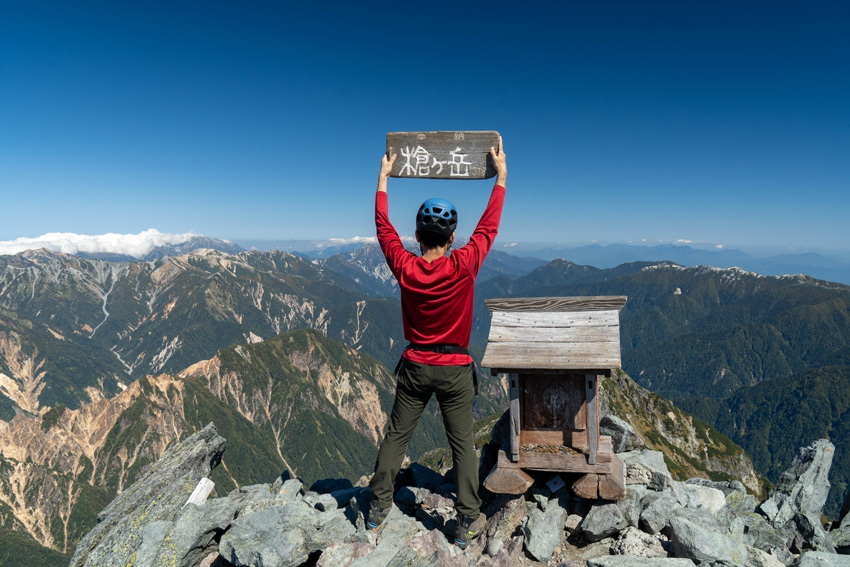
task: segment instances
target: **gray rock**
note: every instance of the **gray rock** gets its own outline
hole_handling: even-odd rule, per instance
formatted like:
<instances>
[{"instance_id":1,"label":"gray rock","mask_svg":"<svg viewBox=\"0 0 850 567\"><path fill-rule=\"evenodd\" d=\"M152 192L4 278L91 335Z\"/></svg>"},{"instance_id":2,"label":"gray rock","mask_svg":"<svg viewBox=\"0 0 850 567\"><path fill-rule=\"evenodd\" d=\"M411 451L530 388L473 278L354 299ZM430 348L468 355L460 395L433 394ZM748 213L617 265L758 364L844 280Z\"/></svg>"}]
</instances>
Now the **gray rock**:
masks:
<instances>
[{"instance_id":1,"label":"gray rock","mask_svg":"<svg viewBox=\"0 0 850 567\"><path fill-rule=\"evenodd\" d=\"M503 549L504 545L501 539L492 539L488 544L486 548L486 552L489 556L494 557Z\"/></svg>"},{"instance_id":2,"label":"gray rock","mask_svg":"<svg viewBox=\"0 0 850 567\"><path fill-rule=\"evenodd\" d=\"M712 481L708 479L697 477L696 477L685 480L685 484L693 484L717 489L722 491L726 495L736 492L747 493L747 489L741 482L736 480L730 481Z\"/></svg>"},{"instance_id":3,"label":"gray rock","mask_svg":"<svg viewBox=\"0 0 850 567\"><path fill-rule=\"evenodd\" d=\"M600 434L611 436L612 448L615 453L620 453L635 450L644 446L644 442L630 424L615 415L605 415L600 421Z\"/></svg>"},{"instance_id":4,"label":"gray rock","mask_svg":"<svg viewBox=\"0 0 850 567\"><path fill-rule=\"evenodd\" d=\"M194 567L208 554L218 549L218 540L228 527L235 516L241 503L238 498L220 498L207 501L200 505L188 505L169 531L166 540L168 545L161 545L156 554L156 561L150 565L172 565L180 567ZM142 567L137 554L135 566Z\"/></svg>"},{"instance_id":5,"label":"gray rock","mask_svg":"<svg viewBox=\"0 0 850 567\"><path fill-rule=\"evenodd\" d=\"M850 527L850 493L849 491L842 506L839 514L838 527L843 528Z\"/></svg>"},{"instance_id":6,"label":"gray rock","mask_svg":"<svg viewBox=\"0 0 850 567\"><path fill-rule=\"evenodd\" d=\"M629 525L616 503L609 503L593 506L582 522L580 527L581 531L590 542L595 542L614 535L625 529Z\"/></svg>"},{"instance_id":7,"label":"gray rock","mask_svg":"<svg viewBox=\"0 0 850 567\"><path fill-rule=\"evenodd\" d=\"M726 503L731 513L740 516L751 514L755 511L758 505L756 498L752 495L745 492L733 491L726 494Z\"/></svg>"},{"instance_id":8,"label":"gray rock","mask_svg":"<svg viewBox=\"0 0 850 567\"><path fill-rule=\"evenodd\" d=\"M426 489L408 486L403 486L395 493L395 501L402 504L413 506L422 502L424 496L431 493Z\"/></svg>"},{"instance_id":9,"label":"gray rock","mask_svg":"<svg viewBox=\"0 0 850 567\"><path fill-rule=\"evenodd\" d=\"M801 555L800 559L794 564L794 567L850 567L850 557L840 555L821 552L808 552Z\"/></svg>"},{"instance_id":10,"label":"gray rock","mask_svg":"<svg viewBox=\"0 0 850 567\"><path fill-rule=\"evenodd\" d=\"M583 519L582 517L576 514L569 514L565 521L565 528L568 533L572 534L576 532L580 525Z\"/></svg>"},{"instance_id":11,"label":"gray rock","mask_svg":"<svg viewBox=\"0 0 850 567\"><path fill-rule=\"evenodd\" d=\"M692 567L696 564L688 558L655 558L637 557L622 555L606 556L593 558L587 560L587 567Z\"/></svg>"},{"instance_id":12,"label":"gray rock","mask_svg":"<svg viewBox=\"0 0 850 567\"><path fill-rule=\"evenodd\" d=\"M327 512L332 511L338 509L338 504L336 500L332 495L326 493L322 493L319 497L315 506L319 510L323 512Z\"/></svg>"},{"instance_id":13,"label":"gray rock","mask_svg":"<svg viewBox=\"0 0 850 567\"><path fill-rule=\"evenodd\" d=\"M659 533L669 524L670 518L676 514L682 507L669 491L664 492L651 492L645 496L641 502L642 508L639 521L639 527L648 533L653 534Z\"/></svg>"},{"instance_id":14,"label":"gray rock","mask_svg":"<svg viewBox=\"0 0 850 567\"><path fill-rule=\"evenodd\" d=\"M663 453L657 451L643 450L623 453L619 455L626 467L626 485L638 484L647 486L651 490L661 491L673 480L665 463Z\"/></svg>"},{"instance_id":15,"label":"gray rock","mask_svg":"<svg viewBox=\"0 0 850 567\"><path fill-rule=\"evenodd\" d=\"M308 491L303 494L302 498L305 503L312 507L315 507L319 500L320 494L312 491Z\"/></svg>"},{"instance_id":16,"label":"gray rock","mask_svg":"<svg viewBox=\"0 0 850 567\"><path fill-rule=\"evenodd\" d=\"M833 530L828 534L833 545L839 553L850 555L850 525Z\"/></svg>"},{"instance_id":17,"label":"gray rock","mask_svg":"<svg viewBox=\"0 0 850 567\"><path fill-rule=\"evenodd\" d=\"M525 548L533 557L539 561L547 562L552 557L555 547L560 545L564 532L563 528L566 516L566 510L554 501L547 508L545 512L537 508L532 509L523 528L523 532L525 536Z\"/></svg>"},{"instance_id":18,"label":"gray rock","mask_svg":"<svg viewBox=\"0 0 850 567\"><path fill-rule=\"evenodd\" d=\"M798 533L802 536L803 545L804 549L832 553L836 552L831 540L818 519L814 518L805 514L797 513L794 518L794 522L797 528Z\"/></svg>"},{"instance_id":19,"label":"gray rock","mask_svg":"<svg viewBox=\"0 0 850 567\"><path fill-rule=\"evenodd\" d=\"M133 567L152 567L156 564L156 556L174 524L169 521L156 521L147 525L143 532L141 544L134 555Z\"/></svg>"},{"instance_id":20,"label":"gray rock","mask_svg":"<svg viewBox=\"0 0 850 567\"><path fill-rule=\"evenodd\" d=\"M751 514L742 516L745 526L742 542L747 545L770 553L771 552L784 556L788 555L788 548L795 535L793 531L785 528L774 528L768 521L758 514Z\"/></svg>"},{"instance_id":21,"label":"gray rock","mask_svg":"<svg viewBox=\"0 0 850 567\"><path fill-rule=\"evenodd\" d=\"M523 495L499 495L493 502L488 505L485 511L488 518L485 530L485 535L488 541L498 540L507 543L518 528L527 518L527 510Z\"/></svg>"},{"instance_id":22,"label":"gray rock","mask_svg":"<svg viewBox=\"0 0 850 567\"><path fill-rule=\"evenodd\" d=\"M645 533L634 527L629 526L623 531L610 547L610 552L615 555L623 555L643 557L667 557L667 553L661 542L664 536L655 536Z\"/></svg>"},{"instance_id":23,"label":"gray rock","mask_svg":"<svg viewBox=\"0 0 850 567\"><path fill-rule=\"evenodd\" d=\"M751 547L747 547L748 557L748 567L784 567L784 563L774 556L756 548Z\"/></svg>"},{"instance_id":24,"label":"gray rock","mask_svg":"<svg viewBox=\"0 0 850 567\"><path fill-rule=\"evenodd\" d=\"M670 487L672 495L680 505L686 508L696 510L704 510L713 515L717 515L722 510L726 507L726 497L723 492L715 488L696 484L688 484L675 481L671 481Z\"/></svg>"},{"instance_id":25,"label":"gray rock","mask_svg":"<svg viewBox=\"0 0 850 567\"><path fill-rule=\"evenodd\" d=\"M694 560L697 564L719 562L729 565L747 566L748 552L744 545L716 532L704 528L684 518L675 517L670 520L671 535L670 537L677 557L684 557Z\"/></svg>"},{"instance_id":26,"label":"gray rock","mask_svg":"<svg viewBox=\"0 0 850 567\"><path fill-rule=\"evenodd\" d=\"M225 559L236 566L261 564L265 567L293 567L304 562L310 554L335 542L343 541L355 533L355 527L346 519L342 510L323 514L302 501L292 501L283 506L274 507L243 516L232 522L231 528L222 536L218 551Z\"/></svg>"},{"instance_id":27,"label":"gray rock","mask_svg":"<svg viewBox=\"0 0 850 567\"><path fill-rule=\"evenodd\" d=\"M626 496L623 500L616 502L628 524L633 527L639 527L640 515L643 507L641 503L643 499L649 492L643 485L633 485L627 489Z\"/></svg>"},{"instance_id":28,"label":"gray rock","mask_svg":"<svg viewBox=\"0 0 850 567\"><path fill-rule=\"evenodd\" d=\"M374 545L364 542L356 542L350 543L336 542L329 545L322 553L317 562L316 567L347 567L355 560L367 556L375 549Z\"/></svg>"},{"instance_id":29,"label":"gray rock","mask_svg":"<svg viewBox=\"0 0 850 567\"><path fill-rule=\"evenodd\" d=\"M211 470L219 463L226 444L226 440L217 434L214 424L209 424L202 430L169 448L157 462L137 481L113 500L99 515L99 523L78 543L70 567L118 565L126 565L142 543L144 531L150 523L161 521L172 522L176 520L183 506L201 478L208 476Z\"/></svg>"},{"instance_id":30,"label":"gray rock","mask_svg":"<svg viewBox=\"0 0 850 567\"><path fill-rule=\"evenodd\" d=\"M794 518L797 513L820 518L830 487L828 476L834 453L834 445L827 440L822 439L807 447L801 448L788 470L782 474L770 496L761 506L761 510L775 527L783 526Z\"/></svg>"}]
</instances>

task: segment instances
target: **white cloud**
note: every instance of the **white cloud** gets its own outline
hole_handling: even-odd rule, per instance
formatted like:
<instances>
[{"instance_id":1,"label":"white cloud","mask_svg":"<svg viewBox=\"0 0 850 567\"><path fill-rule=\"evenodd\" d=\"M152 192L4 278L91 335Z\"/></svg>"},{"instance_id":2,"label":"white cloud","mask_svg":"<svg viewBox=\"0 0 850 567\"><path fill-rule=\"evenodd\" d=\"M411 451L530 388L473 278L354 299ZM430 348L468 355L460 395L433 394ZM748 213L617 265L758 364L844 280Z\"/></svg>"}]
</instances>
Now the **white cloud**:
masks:
<instances>
[{"instance_id":1,"label":"white cloud","mask_svg":"<svg viewBox=\"0 0 850 567\"><path fill-rule=\"evenodd\" d=\"M356 236L351 238L331 238L324 242L318 242L317 245L320 248L327 246L341 246L353 244L373 244L377 243L377 237L366 237Z\"/></svg>"},{"instance_id":2,"label":"white cloud","mask_svg":"<svg viewBox=\"0 0 850 567\"><path fill-rule=\"evenodd\" d=\"M510 243L507 243L503 244L503 247L516 247L518 243L514 242Z\"/></svg>"},{"instance_id":3,"label":"white cloud","mask_svg":"<svg viewBox=\"0 0 850 567\"><path fill-rule=\"evenodd\" d=\"M137 258L141 258L151 252L155 247L182 243L197 235L191 232L182 234L168 234L162 233L155 229L149 229L137 234L124 234L110 233L99 235L87 235L72 233L49 233L33 238L22 238L6 241L0 241L0 255L16 254L23 251L44 248L69 254L86 253L108 253L128 255Z\"/></svg>"}]
</instances>

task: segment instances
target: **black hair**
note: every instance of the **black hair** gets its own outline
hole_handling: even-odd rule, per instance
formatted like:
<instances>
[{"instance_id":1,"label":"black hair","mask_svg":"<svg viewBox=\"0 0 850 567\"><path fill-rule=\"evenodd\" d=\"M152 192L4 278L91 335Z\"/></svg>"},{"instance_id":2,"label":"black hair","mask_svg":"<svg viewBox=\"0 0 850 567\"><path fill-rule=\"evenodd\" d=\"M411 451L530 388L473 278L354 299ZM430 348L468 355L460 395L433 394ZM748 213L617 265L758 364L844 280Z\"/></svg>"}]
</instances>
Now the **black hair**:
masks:
<instances>
[{"instance_id":1,"label":"black hair","mask_svg":"<svg viewBox=\"0 0 850 567\"><path fill-rule=\"evenodd\" d=\"M420 242L423 249L427 250L435 248L440 248L446 246L450 237L436 232L428 231L416 231Z\"/></svg>"}]
</instances>

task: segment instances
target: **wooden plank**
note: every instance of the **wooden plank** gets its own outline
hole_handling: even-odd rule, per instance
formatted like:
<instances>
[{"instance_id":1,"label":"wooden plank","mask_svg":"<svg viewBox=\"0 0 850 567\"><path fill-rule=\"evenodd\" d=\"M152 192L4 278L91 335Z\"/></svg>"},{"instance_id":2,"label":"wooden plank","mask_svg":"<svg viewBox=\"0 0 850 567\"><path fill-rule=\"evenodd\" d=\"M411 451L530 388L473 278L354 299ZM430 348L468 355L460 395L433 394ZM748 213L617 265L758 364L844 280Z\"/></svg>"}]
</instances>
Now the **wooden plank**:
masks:
<instances>
[{"instance_id":1,"label":"wooden plank","mask_svg":"<svg viewBox=\"0 0 850 567\"><path fill-rule=\"evenodd\" d=\"M621 310L627 301L627 296L580 296L578 297L547 297L525 298L495 298L485 300L485 304L491 312L502 311L531 311L535 312L548 311L590 311Z\"/></svg>"},{"instance_id":2,"label":"wooden plank","mask_svg":"<svg viewBox=\"0 0 850 567\"><path fill-rule=\"evenodd\" d=\"M520 393L519 378L517 374L513 373L508 376L509 382L510 408L510 419L511 431L510 435L511 453L512 458L516 463L519 459L519 440L521 419L520 412L520 402L519 397Z\"/></svg>"},{"instance_id":3,"label":"wooden plank","mask_svg":"<svg viewBox=\"0 0 850 567\"><path fill-rule=\"evenodd\" d=\"M601 463L591 464L587 462L586 454L581 453L567 454L535 453L537 452L520 451L519 461L518 463L520 468L532 470L539 470L606 474L611 471L611 463Z\"/></svg>"},{"instance_id":4,"label":"wooden plank","mask_svg":"<svg viewBox=\"0 0 850 567\"><path fill-rule=\"evenodd\" d=\"M495 326L491 325L488 340L492 342L582 342L586 343L607 342L619 345L620 339L619 328L615 326L595 327L515 327Z\"/></svg>"},{"instance_id":5,"label":"wooden plank","mask_svg":"<svg viewBox=\"0 0 850 567\"><path fill-rule=\"evenodd\" d=\"M571 488L573 489L574 494L582 498L594 500L598 498L599 480L601 476L593 473L589 473L584 475L574 482Z\"/></svg>"},{"instance_id":6,"label":"wooden plank","mask_svg":"<svg viewBox=\"0 0 850 567\"><path fill-rule=\"evenodd\" d=\"M599 497L606 500L623 500L626 496L625 471L624 463L617 455L613 455L613 459L610 473L599 476L599 483L598 487Z\"/></svg>"},{"instance_id":7,"label":"wooden plank","mask_svg":"<svg viewBox=\"0 0 850 567\"><path fill-rule=\"evenodd\" d=\"M582 369L609 369L621 367L619 345L612 345L581 343L577 345L550 343L488 343L482 362L483 366L490 368L537 369L561 369L565 370Z\"/></svg>"},{"instance_id":8,"label":"wooden plank","mask_svg":"<svg viewBox=\"0 0 850 567\"><path fill-rule=\"evenodd\" d=\"M587 451L588 447L587 430L562 430L540 429L524 429L520 433L520 446L526 446L531 444L542 445L547 445L571 447L583 452Z\"/></svg>"},{"instance_id":9,"label":"wooden plank","mask_svg":"<svg viewBox=\"0 0 850 567\"><path fill-rule=\"evenodd\" d=\"M612 442L610 436L604 436L600 435L598 444L597 461L599 463L610 463L615 455L612 449Z\"/></svg>"},{"instance_id":10,"label":"wooden plank","mask_svg":"<svg viewBox=\"0 0 850 567\"><path fill-rule=\"evenodd\" d=\"M577 430L586 428L585 394L582 375L556 376L544 374L523 374L521 383L522 397L522 428L539 428L563 430Z\"/></svg>"},{"instance_id":11,"label":"wooden plank","mask_svg":"<svg viewBox=\"0 0 850 567\"><path fill-rule=\"evenodd\" d=\"M607 310L606 311L568 312L507 312L499 311L492 313L491 326L536 328L541 327L576 327L580 326L601 327L619 327L619 311Z\"/></svg>"},{"instance_id":12,"label":"wooden plank","mask_svg":"<svg viewBox=\"0 0 850 567\"><path fill-rule=\"evenodd\" d=\"M598 383L597 376L593 374L585 374L587 418L588 442L589 446L588 463L592 465L597 463L598 444L599 430L597 400L596 392Z\"/></svg>"},{"instance_id":13,"label":"wooden plank","mask_svg":"<svg viewBox=\"0 0 850 567\"><path fill-rule=\"evenodd\" d=\"M523 368L495 367L490 369L492 375L516 373L523 374L529 373L542 374L549 374L563 376L566 374L565 369L552 368L548 369L540 368ZM603 375L607 377L611 376L611 369L584 368L580 369L574 369L570 368L567 373L587 374L585 373L595 373L601 376Z\"/></svg>"},{"instance_id":14,"label":"wooden plank","mask_svg":"<svg viewBox=\"0 0 850 567\"><path fill-rule=\"evenodd\" d=\"M487 179L497 175L489 153L491 147L499 148L499 133L495 131L440 131L436 132L397 132L387 133L386 141L388 155L398 154L391 172L391 177L440 179Z\"/></svg>"}]
</instances>

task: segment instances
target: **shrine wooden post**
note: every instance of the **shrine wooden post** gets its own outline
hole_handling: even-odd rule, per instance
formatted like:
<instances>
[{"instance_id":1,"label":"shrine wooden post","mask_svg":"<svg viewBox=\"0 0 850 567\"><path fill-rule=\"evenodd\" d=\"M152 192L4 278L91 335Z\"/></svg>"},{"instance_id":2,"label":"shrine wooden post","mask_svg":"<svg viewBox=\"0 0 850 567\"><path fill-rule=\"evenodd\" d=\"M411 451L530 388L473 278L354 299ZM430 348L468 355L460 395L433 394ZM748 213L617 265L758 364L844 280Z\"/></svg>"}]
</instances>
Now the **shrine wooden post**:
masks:
<instances>
[{"instance_id":1,"label":"shrine wooden post","mask_svg":"<svg viewBox=\"0 0 850 567\"><path fill-rule=\"evenodd\" d=\"M575 493L586 498L616 500L625 498L625 479L623 462L613 453L610 437L599 435L598 382L600 376L610 376L612 370L620 367L619 313L628 298L622 296L568 297L492 299L485 302L492 315L489 339L482 363L494 373L507 373L510 399L510 439L499 452L497 463L483 484L492 492L519 494L528 489L533 480L523 469L584 474L571 485Z\"/></svg>"}]
</instances>

